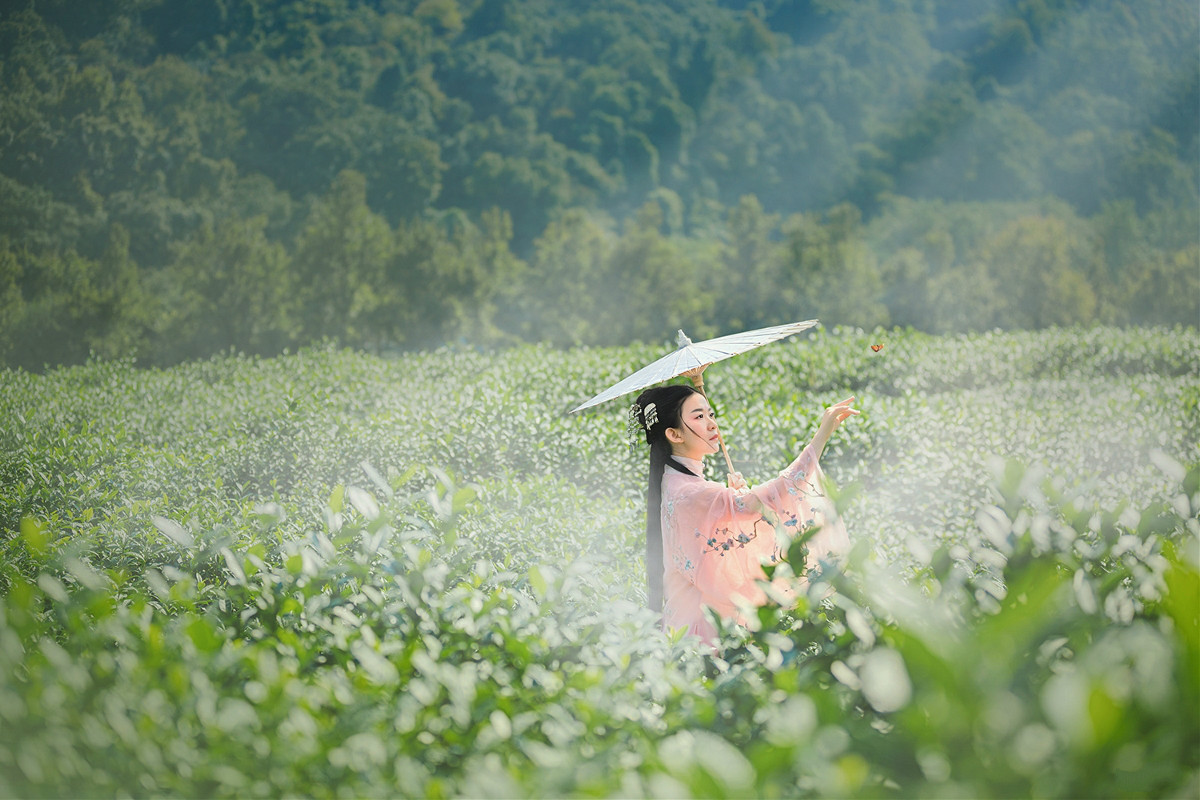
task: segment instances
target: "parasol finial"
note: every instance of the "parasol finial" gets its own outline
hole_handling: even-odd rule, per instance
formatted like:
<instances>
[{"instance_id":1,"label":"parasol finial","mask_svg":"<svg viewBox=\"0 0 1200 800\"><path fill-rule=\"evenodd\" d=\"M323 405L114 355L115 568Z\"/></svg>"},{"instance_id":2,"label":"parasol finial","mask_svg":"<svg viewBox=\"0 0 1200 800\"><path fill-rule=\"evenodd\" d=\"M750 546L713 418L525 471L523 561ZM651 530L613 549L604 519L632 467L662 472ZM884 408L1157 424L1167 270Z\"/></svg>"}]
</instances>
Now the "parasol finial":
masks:
<instances>
[{"instance_id":1,"label":"parasol finial","mask_svg":"<svg viewBox=\"0 0 1200 800\"><path fill-rule=\"evenodd\" d=\"M681 349L693 344L692 340L684 333L682 329L677 330L677 348Z\"/></svg>"}]
</instances>

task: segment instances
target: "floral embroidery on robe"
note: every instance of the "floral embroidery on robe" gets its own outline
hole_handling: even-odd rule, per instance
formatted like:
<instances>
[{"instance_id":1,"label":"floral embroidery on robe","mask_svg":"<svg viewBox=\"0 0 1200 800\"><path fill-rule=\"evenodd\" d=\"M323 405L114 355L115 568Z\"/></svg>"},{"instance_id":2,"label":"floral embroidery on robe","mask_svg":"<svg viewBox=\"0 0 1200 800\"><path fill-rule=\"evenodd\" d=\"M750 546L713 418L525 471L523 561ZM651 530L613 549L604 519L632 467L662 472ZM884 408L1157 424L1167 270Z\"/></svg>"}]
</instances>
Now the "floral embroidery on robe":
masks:
<instances>
[{"instance_id":1,"label":"floral embroidery on robe","mask_svg":"<svg viewBox=\"0 0 1200 800\"><path fill-rule=\"evenodd\" d=\"M683 628L713 645L716 631L706 618L702 608L711 607L723 618L740 621L738 600L757 606L765 602L765 592L755 583L766 578L761 564L777 562L782 556L773 525L762 516L763 506L778 517L783 530L793 536L817 524L822 527L808 542L807 568L814 568L819 560L828 560L849 551L848 533L822 489L824 478L810 445L777 478L748 490L737 490L703 478L703 462L677 457L678 461L697 475L686 475L670 468L664 471L662 493L662 528L664 556L664 629Z\"/></svg>"}]
</instances>

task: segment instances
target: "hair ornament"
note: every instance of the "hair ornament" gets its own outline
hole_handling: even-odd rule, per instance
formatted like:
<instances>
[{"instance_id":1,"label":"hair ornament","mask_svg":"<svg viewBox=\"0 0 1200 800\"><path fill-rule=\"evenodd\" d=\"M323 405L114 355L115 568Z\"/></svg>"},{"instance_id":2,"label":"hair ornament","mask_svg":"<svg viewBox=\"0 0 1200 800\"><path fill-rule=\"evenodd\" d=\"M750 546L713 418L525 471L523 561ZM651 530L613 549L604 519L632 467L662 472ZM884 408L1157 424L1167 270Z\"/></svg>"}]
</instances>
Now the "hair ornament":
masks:
<instances>
[{"instance_id":1,"label":"hair ornament","mask_svg":"<svg viewBox=\"0 0 1200 800\"><path fill-rule=\"evenodd\" d=\"M645 431L640 417L641 411L641 407L635 402L630 407L628 413L627 426L627 437L631 449L635 448L639 443L645 440Z\"/></svg>"},{"instance_id":2,"label":"hair ornament","mask_svg":"<svg viewBox=\"0 0 1200 800\"><path fill-rule=\"evenodd\" d=\"M635 401L629 408L627 423L627 436L632 448L640 442L649 443L651 430L659 421L656 404L652 402L642 406Z\"/></svg>"},{"instance_id":3,"label":"hair ornament","mask_svg":"<svg viewBox=\"0 0 1200 800\"><path fill-rule=\"evenodd\" d=\"M655 403L648 403L643 410L643 417L645 422L644 426L647 433L657 424L658 420L657 412Z\"/></svg>"}]
</instances>

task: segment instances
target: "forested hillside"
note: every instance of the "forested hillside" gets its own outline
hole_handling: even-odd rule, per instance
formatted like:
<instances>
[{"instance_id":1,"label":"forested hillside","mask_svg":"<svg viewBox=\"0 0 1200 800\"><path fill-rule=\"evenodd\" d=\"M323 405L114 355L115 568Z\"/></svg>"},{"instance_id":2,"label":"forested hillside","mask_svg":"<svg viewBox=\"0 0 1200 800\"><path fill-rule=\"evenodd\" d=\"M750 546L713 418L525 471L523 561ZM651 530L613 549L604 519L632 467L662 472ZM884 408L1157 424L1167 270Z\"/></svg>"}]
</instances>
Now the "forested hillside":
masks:
<instances>
[{"instance_id":1,"label":"forested hillside","mask_svg":"<svg viewBox=\"0 0 1200 800\"><path fill-rule=\"evenodd\" d=\"M592 0L4 0L0 5L0 364L34 369L100 355L163 364L231 349L267 354L325 339L377 349L539 341L606 345L657 339L681 324L697 335L814 316L829 325L908 326L935 332L1083 324L1196 324L1200 321L1198 11L1191 0L854 0Z\"/></svg>"}]
</instances>

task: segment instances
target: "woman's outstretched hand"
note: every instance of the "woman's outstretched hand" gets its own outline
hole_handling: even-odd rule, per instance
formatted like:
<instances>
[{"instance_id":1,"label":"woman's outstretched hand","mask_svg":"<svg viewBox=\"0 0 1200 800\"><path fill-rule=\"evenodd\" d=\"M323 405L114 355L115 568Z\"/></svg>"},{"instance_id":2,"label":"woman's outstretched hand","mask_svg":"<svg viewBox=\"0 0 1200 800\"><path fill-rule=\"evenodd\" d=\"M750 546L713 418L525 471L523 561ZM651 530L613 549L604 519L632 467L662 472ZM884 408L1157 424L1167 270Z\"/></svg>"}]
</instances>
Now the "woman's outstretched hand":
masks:
<instances>
[{"instance_id":1,"label":"woman's outstretched hand","mask_svg":"<svg viewBox=\"0 0 1200 800\"><path fill-rule=\"evenodd\" d=\"M850 417L859 415L860 411L852 407L856 397L852 396L826 408L822 416L821 422L813 441L817 446L818 458L826 443L842 422Z\"/></svg>"},{"instance_id":2,"label":"woman's outstretched hand","mask_svg":"<svg viewBox=\"0 0 1200 800\"><path fill-rule=\"evenodd\" d=\"M851 416L859 415L860 411L851 407L856 398L852 396L827 408L822 417L821 427L828 427L831 433L846 419Z\"/></svg>"},{"instance_id":3,"label":"woman's outstretched hand","mask_svg":"<svg viewBox=\"0 0 1200 800\"><path fill-rule=\"evenodd\" d=\"M748 484L740 472L727 473L728 486L732 489L739 490L748 488Z\"/></svg>"}]
</instances>

